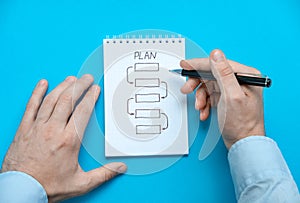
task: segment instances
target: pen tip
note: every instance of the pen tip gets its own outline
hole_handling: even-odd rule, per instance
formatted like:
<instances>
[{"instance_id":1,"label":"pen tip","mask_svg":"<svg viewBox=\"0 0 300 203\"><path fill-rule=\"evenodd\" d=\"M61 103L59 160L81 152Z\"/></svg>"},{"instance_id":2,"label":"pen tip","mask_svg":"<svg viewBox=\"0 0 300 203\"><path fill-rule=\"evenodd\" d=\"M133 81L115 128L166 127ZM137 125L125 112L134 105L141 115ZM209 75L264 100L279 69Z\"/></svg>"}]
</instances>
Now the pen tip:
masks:
<instances>
[{"instance_id":1,"label":"pen tip","mask_svg":"<svg viewBox=\"0 0 300 203\"><path fill-rule=\"evenodd\" d=\"M181 74L181 69L170 69L169 72L176 74Z\"/></svg>"}]
</instances>

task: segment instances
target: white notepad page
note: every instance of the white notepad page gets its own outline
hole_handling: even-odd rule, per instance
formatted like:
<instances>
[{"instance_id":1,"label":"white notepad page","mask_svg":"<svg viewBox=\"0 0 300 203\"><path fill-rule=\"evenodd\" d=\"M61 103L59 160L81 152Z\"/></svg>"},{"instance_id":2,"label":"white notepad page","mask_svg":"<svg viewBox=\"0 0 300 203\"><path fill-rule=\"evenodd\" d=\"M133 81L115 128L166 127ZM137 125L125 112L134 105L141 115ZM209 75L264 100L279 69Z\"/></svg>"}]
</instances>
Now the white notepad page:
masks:
<instances>
[{"instance_id":1,"label":"white notepad page","mask_svg":"<svg viewBox=\"0 0 300 203\"><path fill-rule=\"evenodd\" d=\"M178 68L180 60L185 58L185 38L152 38L134 39L103 39L104 78L105 120L105 157L169 155L181 155L188 154L187 103L186 96L180 92L180 87L185 83L185 78L170 73L168 69Z\"/></svg>"}]
</instances>

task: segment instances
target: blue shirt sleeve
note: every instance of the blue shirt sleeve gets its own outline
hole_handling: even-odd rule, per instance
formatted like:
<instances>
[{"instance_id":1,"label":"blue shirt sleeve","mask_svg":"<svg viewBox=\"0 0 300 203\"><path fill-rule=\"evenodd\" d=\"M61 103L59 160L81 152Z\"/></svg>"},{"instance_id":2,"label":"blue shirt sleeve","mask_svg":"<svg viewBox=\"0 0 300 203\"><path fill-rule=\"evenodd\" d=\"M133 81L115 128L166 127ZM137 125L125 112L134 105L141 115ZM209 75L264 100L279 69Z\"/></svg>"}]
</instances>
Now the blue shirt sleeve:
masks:
<instances>
[{"instance_id":1,"label":"blue shirt sleeve","mask_svg":"<svg viewBox=\"0 0 300 203\"><path fill-rule=\"evenodd\" d=\"M0 176L0 202L21 203L46 203L48 202L47 195L44 189L40 183L32 177L26 174L26 173L14 171L10 171L10 172L1 173Z\"/></svg>"},{"instance_id":2,"label":"blue shirt sleeve","mask_svg":"<svg viewBox=\"0 0 300 203\"><path fill-rule=\"evenodd\" d=\"M297 186L281 153L276 143L271 139L264 136L251 136L240 140L231 147L228 154L228 158L233 181L235 189L236 197L239 203L284 203L300 203L300 197Z\"/></svg>"}]
</instances>

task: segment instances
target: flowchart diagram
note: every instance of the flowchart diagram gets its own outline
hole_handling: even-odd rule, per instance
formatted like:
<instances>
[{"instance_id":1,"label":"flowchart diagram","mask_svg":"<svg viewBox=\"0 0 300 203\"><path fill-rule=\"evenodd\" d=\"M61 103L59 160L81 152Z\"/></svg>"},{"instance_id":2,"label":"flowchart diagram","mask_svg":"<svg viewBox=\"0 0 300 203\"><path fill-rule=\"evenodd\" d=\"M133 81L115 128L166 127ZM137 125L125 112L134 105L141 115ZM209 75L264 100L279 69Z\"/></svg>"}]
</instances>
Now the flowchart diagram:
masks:
<instances>
[{"instance_id":1,"label":"flowchart diagram","mask_svg":"<svg viewBox=\"0 0 300 203\"><path fill-rule=\"evenodd\" d=\"M150 73L156 73L160 71L159 63L136 63L132 66L129 66L126 70L126 78L128 83L138 89L148 90L147 93L135 93L134 96L127 99L127 111L128 115L133 116L136 120L135 128L135 132L137 135L142 134L159 134L168 128L168 117L166 113L164 113L163 109L155 107L151 108L135 108L137 103L142 104L155 104L156 107L160 102L168 97L168 86L167 82L163 81L155 74ZM145 74L141 77L137 77L131 78L130 76L135 74L130 74L129 75L130 71L148 73L146 78ZM146 120L159 120L163 121L159 124L138 124L143 122ZM157 88L161 88L161 86L165 90L163 94L157 91Z\"/></svg>"}]
</instances>

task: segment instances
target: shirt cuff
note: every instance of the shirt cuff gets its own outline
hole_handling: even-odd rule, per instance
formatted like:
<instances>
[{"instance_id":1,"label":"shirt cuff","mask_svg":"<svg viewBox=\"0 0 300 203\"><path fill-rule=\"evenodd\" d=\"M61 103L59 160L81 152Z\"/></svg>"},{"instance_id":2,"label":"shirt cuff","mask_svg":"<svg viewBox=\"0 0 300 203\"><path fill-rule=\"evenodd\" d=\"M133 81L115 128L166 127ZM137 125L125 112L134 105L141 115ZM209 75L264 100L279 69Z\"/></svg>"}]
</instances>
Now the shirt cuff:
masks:
<instances>
[{"instance_id":1,"label":"shirt cuff","mask_svg":"<svg viewBox=\"0 0 300 203\"><path fill-rule=\"evenodd\" d=\"M285 161L276 143L271 139L267 137L263 136L250 136L240 140L233 145L232 146L229 151L228 156L229 163L232 176L233 182L235 186L235 193L238 198L243 190L255 180L260 179L265 176L269 176L282 174L284 176L290 177L292 180L291 174Z\"/></svg>"},{"instance_id":2,"label":"shirt cuff","mask_svg":"<svg viewBox=\"0 0 300 203\"><path fill-rule=\"evenodd\" d=\"M35 179L29 175L25 173L16 171L8 171L10 172L1 173L0 176L0 202L11 202L18 203L18 202L47 203L48 201L46 192L40 183Z\"/></svg>"}]
</instances>

